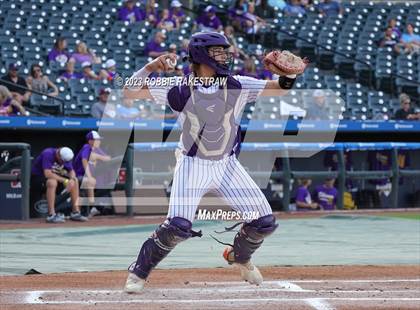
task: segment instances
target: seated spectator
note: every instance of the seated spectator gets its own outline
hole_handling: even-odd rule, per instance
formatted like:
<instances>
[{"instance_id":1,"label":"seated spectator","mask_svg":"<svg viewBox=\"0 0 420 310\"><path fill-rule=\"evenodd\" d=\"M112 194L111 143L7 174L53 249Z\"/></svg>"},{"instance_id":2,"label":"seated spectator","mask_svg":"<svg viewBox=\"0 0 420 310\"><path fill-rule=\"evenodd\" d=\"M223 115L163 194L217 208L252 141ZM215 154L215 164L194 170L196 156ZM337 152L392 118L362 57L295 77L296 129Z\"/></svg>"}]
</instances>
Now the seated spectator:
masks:
<instances>
[{"instance_id":1,"label":"seated spectator","mask_svg":"<svg viewBox=\"0 0 420 310\"><path fill-rule=\"evenodd\" d=\"M75 63L79 63L81 64L85 62L88 62L96 64L101 63L101 59L95 55L93 51L88 49L85 43L83 42L79 42L76 46L76 52L72 54L70 60L68 61Z\"/></svg>"},{"instance_id":2,"label":"seated spectator","mask_svg":"<svg viewBox=\"0 0 420 310\"><path fill-rule=\"evenodd\" d=\"M318 4L317 7L317 8L320 13L321 14L325 16L331 16L341 14L343 14L343 9L337 1L331 0L324 0L324 1Z\"/></svg>"},{"instance_id":3,"label":"seated spectator","mask_svg":"<svg viewBox=\"0 0 420 310\"><path fill-rule=\"evenodd\" d=\"M108 59L105 64L105 69L100 71L100 78L108 80L110 83L114 79L117 73L116 72L116 63L114 59Z\"/></svg>"},{"instance_id":4,"label":"seated spectator","mask_svg":"<svg viewBox=\"0 0 420 310\"><path fill-rule=\"evenodd\" d=\"M116 113L114 105L110 103L106 103L108 102L108 98L111 91L109 88L102 88L99 92L98 101L92 105L91 110L91 115L95 118L99 119L104 118L114 118Z\"/></svg>"},{"instance_id":5,"label":"seated spectator","mask_svg":"<svg viewBox=\"0 0 420 310\"><path fill-rule=\"evenodd\" d=\"M139 117L140 115L140 111L138 108L134 107L134 101L130 99L124 99L121 106L117 107L116 113L116 117L122 119L135 119Z\"/></svg>"},{"instance_id":6,"label":"seated spectator","mask_svg":"<svg viewBox=\"0 0 420 310\"><path fill-rule=\"evenodd\" d=\"M82 66L82 70L83 76L84 78L94 80L98 80L100 79L99 75L94 72L92 68L92 64L90 62L86 61L87 62L83 62L81 68Z\"/></svg>"},{"instance_id":7,"label":"seated spectator","mask_svg":"<svg viewBox=\"0 0 420 310\"><path fill-rule=\"evenodd\" d=\"M315 210L319 208L319 207L318 203L312 201L311 195L308 189L309 186L311 185L312 181L311 179L303 179L301 180L300 181L300 185L297 190L296 199L296 207L298 211L313 210Z\"/></svg>"},{"instance_id":8,"label":"seated spectator","mask_svg":"<svg viewBox=\"0 0 420 310\"><path fill-rule=\"evenodd\" d=\"M395 115L395 119L398 120L416 120L420 119L420 113L416 112L412 106L411 108L411 101L410 97L406 94L402 93L399 97L401 108L396 111Z\"/></svg>"},{"instance_id":9,"label":"seated spectator","mask_svg":"<svg viewBox=\"0 0 420 310\"><path fill-rule=\"evenodd\" d=\"M147 21L149 21L152 25L156 25L158 18L158 12L156 6L155 0L147 0L146 5L145 17Z\"/></svg>"},{"instance_id":10,"label":"seated spectator","mask_svg":"<svg viewBox=\"0 0 420 310\"><path fill-rule=\"evenodd\" d=\"M132 0L126 0L125 2L124 0L124 4L118 11L118 19L122 21L128 21L131 23L144 20L145 18L145 14L140 8L136 6L136 1Z\"/></svg>"},{"instance_id":11,"label":"seated spectator","mask_svg":"<svg viewBox=\"0 0 420 310\"><path fill-rule=\"evenodd\" d=\"M379 46L382 47L388 47L392 48L395 52L395 53L399 54L400 52L400 48L398 45L398 39L394 34L391 27L388 27L385 32L384 36L379 42Z\"/></svg>"},{"instance_id":12,"label":"seated spectator","mask_svg":"<svg viewBox=\"0 0 420 310\"><path fill-rule=\"evenodd\" d=\"M328 112L328 107L326 105L326 99L324 91L319 89L314 91L313 96L314 101L310 106L307 111L306 119L317 120L324 120L328 119L329 111Z\"/></svg>"},{"instance_id":13,"label":"seated spectator","mask_svg":"<svg viewBox=\"0 0 420 310\"><path fill-rule=\"evenodd\" d=\"M179 20L172 17L170 17L170 14L168 9L163 9L160 18L157 24L157 27L160 29L165 30L169 32L175 29L178 29L179 27Z\"/></svg>"},{"instance_id":14,"label":"seated spectator","mask_svg":"<svg viewBox=\"0 0 420 310\"><path fill-rule=\"evenodd\" d=\"M25 115L26 113L24 107L15 100L13 98L10 92L5 86L1 85L0 86L0 116L8 116Z\"/></svg>"},{"instance_id":15,"label":"seated spectator","mask_svg":"<svg viewBox=\"0 0 420 310\"><path fill-rule=\"evenodd\" d=\"M42 192L46 190L46 195L48 206L48 216L45 220L49 223L60 223L65 222L65 218L55 213L55 201L57 189L62 185L70 194L72 205L72 212L69 219L76 221L87 221L87 218L81 215L78 203L79 199L79 185L72 163L74 155L72 150L66 146L59 148L50 148L44 149L41 153L33 162L31 176L31 193L33 201L41 200L42 196Z\"/></svg>"},{"instance_id":16,"label":"seated spectator","mask_svg":"<svg viewBox=\"0 0 420 310\"><path fill-rule=\"evenodd\" d=\"M154 39L147 43L144 53L147 56L155 58L165 54L168 53L162 45L162 43L165 41L166 37L164 33L159 31L155 34Z\"/></svg>"},{"instance_id":17,"label":"seated spectator","mask_svg":"<svg viewBox=\"0 0 420 310\"><path fill-rule=\"evenodd\" d=\"M284 13L289 16L293 16L301 14L304 15L306 12L305 8L302 6L300 0L291 0L291 3L286 5L284 9Z\"/></svg>"},{"instance_id":18,"label":"seated spectator","mask_svg":"<svg viewBox=\"0 0 420 310\"><path fill-rule=\"evenodd\" d=\"M394 37L396 37L399 41L402 35L401 32L397 26L397 22L395 18L389 20L387 27L390 27L392 30Z\"/></svg>"},{"instance_id":19,"label":"seated spectator","mask_svg":"<svg viewBox=\"0 0 420 310\"><path fill-rule=\"evenodd\" d=\"M74 63L70 62L69 61L66 65L66 70L62 75L61 73L60 78L67 82L72 79L79 79L83 78L83 73L75 72L74 71Z\"/></svg>"},{"instance_id":20,"label":"seated spectator","mask_svg":"<svg viewBox=\"0 0 420 310\"><path fill-rule=\"evenodd\" d=\"M268 0L268 4L273 7L276 7L281 10L285 10L283 9L285 8L287 4L285 0Z\"/></svg>"},{"instance_id":21,"label":"seated spectator","mask_svg":"<svg viewBox=\"0 0 420 310\"><path fill-rule=\"evenodd\" d=\"M234 57L237 58L241 57L241 58L245 59L249 57L243 50L239 48L234 34L234 28L231 26L229 25L224 28L224 34L228 40L231 46L231 53L232 51Z\"/></svg>"},{"instance_id":22,"label":"seated spectator","mask_svg":"<svg viewBox=\"0 0 420 310\"><path fill-rule=\"evenodd\" d=\"M70 58L70 54L67 50L67 42L65 38L61 37L56 39L53 49L49 52L48 57L48 61L54 61L62 63L67 63L67 62Z\"/></svg>"},{"instance_id":23,"label":"seated spectator","mask_svg":"<svg viewBox=\"0 0 420 310\"><path fill-rule=\"evenodd\" d=\"M257 78L258 78L258 76L255 63L255 59L254 57L250 57L244 60L244 66L238 73L239 75L252 77Z\"/></svg>"},{"instance_id":24,"label":"seated spectator","mask_svg":"<svg viewBox=\"0 0 420 310\"><path fill-rule=\"evenodd\" d=\"M2 83L7 87L11 94L14 99L21 105L28 103L30 98L31 93L23 88L22 87L29 88L24 78L20 76L18 72L19 68L18 64L12 62L9 66L7 75L3 76L2 79L10 83L7 84Z\"/></svg>"},{"instance_id":25,"label":"seated spectator","mask_svg":"<svg viewBox=\"0 0 420 310\"><path fill-rule=\"evenodd\" d=\"M338 193L337 189L334 187L335 179L333 178L327 178L324 183L324 184L317 186L315 190L315 200L319 205L322 210L335 210L336 208Z\"/></svg>"},{"instance_id":26,"label":"seated spectator","mask_svg":"<svg viewBox=\"0 0 420 310\"><path fill-rule=\"evenodd\" d=\"M104 152L100 147L101 140L101 136L95 131L90 131L86 136L87 143L84 145L76 156L73 162L74 170L79 181L83 188L87 188L88 199L89 207L90 207L89 218L100 213L94 205L95 203L95 193L94 193L96 185L95 167L96 167L98 161L104 161L102 162L110 161L111 157Z\"/></svg>"},{"instance_id":27,"label":"seated spectator","mask_svg":"<svg viewBox=\"0 0 420 310\"><path fill-rule=\"evenodd\" d=\"M255 14L260 17L262 18L266 18L271 19L275 18L275 11L273 7L273 6L270 5L268 0L261 0L259 4L259 5L256 6L255 10Z\"/></svg>"},{"instance_id":28,"label":"seated spectator","mask_svg":"<svg viewBox=\"0 0 420 310\"><path fill-rule=\"evenodd\" d=\"M180 1L176 0L172 0L171 2L170 17L170 18L174 18L180 23L184 21L186 16L182 9L182 5Z\"/></svg>"},{"instance_id":29,"label":"seated spectator","mask_svg":"<svg viewBox=\"0 0 420 310\"><path fill-rule=\"evenodd\" d=\"M216 15L216 11L214 7L210 5L205 8L205 13L199 16L196 20L194 26L194 28L198 28L199 31L215 31L219 32L222 31L223 27L222 23L218 17Z\"/></svg>"},{"instance_id":30,"label":"seated spectator","mask_svg":"<svg viewBox=\"0 0 420 310\"><path fill-rule=\"evenodd\" d=\"M36 91L56 97L59 94L57 86L47 77L49 76L43 75L43 74L41 66L37 64L33 64L30 71L30 75L27 79L26 82L29 88ZM53 92L48 93L49 89L53 90L51 91Z\"/></svg>"},{"instance_id":31,"label":"seated spectator","mask_svg":"<svg viewBox=\"0 0 420 310\"><path fill-rule=\"evenodd\" d=\"M254 34L258 33L260 29L264 27L266 24L265 20L256 15L255 14L255 6L253 2L249 2L248 5L247 12L242 15L244 19L244 23L243 25L246 33L249 34Z\"/></svg>"},{"instance_id":32,"label":"seated spectator","mask_svg":"<svg viewBox=\"0 0 420 310\"><path fill-rule=\"evenodd\" d=\"M401 43L404 49L404 52L407 54L419 53L420 51L420 35L418 34L414 34L414 29L412 24L407 24L406 29L407 32L402 34L401 39Z\"/></svg>"},{"instance_id":33,"label":"seated spectator","mask_svg":"<svg viewBox=\"0 0 420 310\"><path fill-rule=\"evenodd\" d=\"M183 39L181 42L181 46L180 48L179 55L182 60L186 57L188 57L188 50L189 40L187 39Z\"/></svg>"}]
</instances>

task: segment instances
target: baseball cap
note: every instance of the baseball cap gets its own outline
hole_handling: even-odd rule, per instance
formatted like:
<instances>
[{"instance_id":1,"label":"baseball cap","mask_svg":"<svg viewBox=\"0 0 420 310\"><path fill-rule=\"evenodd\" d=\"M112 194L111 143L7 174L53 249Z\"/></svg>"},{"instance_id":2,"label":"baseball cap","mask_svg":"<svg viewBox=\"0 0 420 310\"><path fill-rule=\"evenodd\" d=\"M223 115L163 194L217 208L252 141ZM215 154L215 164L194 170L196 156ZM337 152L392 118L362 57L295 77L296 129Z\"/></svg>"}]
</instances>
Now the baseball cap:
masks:
<instances>
[{"instance_id":1,"label":"baseball cap","mask_svg":"<svg viewBox=\"0 0 420 310\"><path fill-rule=\"evenodd\" d=\"M105 64L105 67L108 68L112 67L116 65L116 61L113 59L108 59Z\"/></svg>"},{"instance_id":2,"label":"baseball cap","mask_svg":"<svg viewBox=\"0 0 420 310\"><path fill-rule=\"evenodd\" d=\"M92 66L90 65L92 64L88 61L84 61L86 62L83 62L81 66L83 68Z\"/></svg>"},{"instance_id":3,"label":"baseball cap","mask_svg":"<svg viewBox=\"0 0 420 310\"><path fill-rule=\"evenodd\" d=\"M97 131L91 131L86 135L86 139L87 141L92 140L101 140L102 138L98 133Z\"/></svg>"},{"instance_id":4,"label":"baseball cap","mask_svg":"<svg viewBox=\"0 0 420 310\"><path fill-rule=\"evenodd\" d=\"M313 96L314 97L324 97L325 95L324 91L319 89L318 89L314 91Z\"/></svg>"},{"instance_id":5,"label":"baseball cap","mask_svg":"<svg viewBox=\"0 0 420 310\"><path fill-rule=\"evenodd\" d=\"M215 8L211 5L209 5L205 8L205 12L209 13L210 12L215 12Z\"/></svg>"},{"instance_id":6,"label":"baseball cap","mask_svg":"<svg viewBox=\"0 0 420 310\"><path fill-rule=\"evenodd\" d=\"M10 70L19 70L20 67L19 66L17 63L11 63L8 68Z\"/></svg>"},{"instance_id":7,"label":"baseball cap","mask_svg":"<svg viewBox=\"0 0 420 310\"><path fill-rule=\"evenodd\" d=\"M171 7L175 7L177 8L182 6L181 2L177 0L173 0L171 3Z\"/></svg>"},{"instance_id":8,"label":"baseball cap","mask_svg":"<svg viewBox=\"0 0 420 310\"><path fill-rule=\"evenodd\" d=\"M101 88L99 92L99 95L108 94L112 93L110 92L112 91L108 88Z\"/></svg>"},{"instance_id":9,"label":"baseball cap","mask_svg":"<svg viewBox=\"0 0 420 310\"><path fill-rule=\"evenodd\" d=\"M73 159L74 155L73 151L69 148L67 147L63 147L61 148L60 149L59 154L61 158L64 162L69 162Z\"/></svg>"}]
</instances>

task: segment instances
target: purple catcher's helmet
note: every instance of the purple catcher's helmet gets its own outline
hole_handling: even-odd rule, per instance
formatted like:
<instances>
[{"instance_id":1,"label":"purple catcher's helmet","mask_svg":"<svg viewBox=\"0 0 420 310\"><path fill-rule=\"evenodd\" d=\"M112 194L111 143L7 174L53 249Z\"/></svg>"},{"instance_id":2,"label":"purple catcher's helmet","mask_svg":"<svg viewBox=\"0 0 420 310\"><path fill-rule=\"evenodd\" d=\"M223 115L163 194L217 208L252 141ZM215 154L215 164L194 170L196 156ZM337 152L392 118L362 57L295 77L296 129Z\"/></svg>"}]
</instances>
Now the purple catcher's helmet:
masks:
<instances>
[{"instance_id":1,"label":"purple catcher's helmet","mask_svg":"<svg viewBox=\"0 0 420 310\"><path fill-rule=\"evenodd\" d=\"M189 61L193 63L201 64L205 64L209 66L215 70L217 75L228 75L231 73L231 69L232 57L227 57L226 63L219 63L209 56L208 48L212 46L221 46L226 48L230 48L230 44L225 36L219 33L215 32L199 32L194 34L193 34L190 40L188 48L189 48Z\"/></svg>"}]
</instances>

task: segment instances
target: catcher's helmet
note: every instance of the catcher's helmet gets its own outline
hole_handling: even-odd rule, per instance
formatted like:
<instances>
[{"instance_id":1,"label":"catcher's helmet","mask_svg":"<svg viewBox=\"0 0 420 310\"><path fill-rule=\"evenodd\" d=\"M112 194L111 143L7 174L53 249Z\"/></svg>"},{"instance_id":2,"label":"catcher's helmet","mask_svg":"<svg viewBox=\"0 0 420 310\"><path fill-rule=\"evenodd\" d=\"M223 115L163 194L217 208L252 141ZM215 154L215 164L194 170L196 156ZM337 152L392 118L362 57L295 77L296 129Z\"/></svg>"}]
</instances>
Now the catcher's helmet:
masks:
<instances>
[{"instance_id":1,"label":"catcher's helmet","mask_svg":"<svg viewBox=\"0 0 420 310\"><path fill-rule=\"evenodd\" d=\"M208 52L208 48L212 46L220 46L225 48L229 48L230 44L225 36L219 33L215 32L199 32L192 35L188 48L189 48L189 61L193 63L200 64L205 64L209 66L215 70L217 75L229 75L231 70L230 69L232 60L231 57L228 57L225 63L220 63L211 57L210 57Z\"/></svg>"}]
</instances>

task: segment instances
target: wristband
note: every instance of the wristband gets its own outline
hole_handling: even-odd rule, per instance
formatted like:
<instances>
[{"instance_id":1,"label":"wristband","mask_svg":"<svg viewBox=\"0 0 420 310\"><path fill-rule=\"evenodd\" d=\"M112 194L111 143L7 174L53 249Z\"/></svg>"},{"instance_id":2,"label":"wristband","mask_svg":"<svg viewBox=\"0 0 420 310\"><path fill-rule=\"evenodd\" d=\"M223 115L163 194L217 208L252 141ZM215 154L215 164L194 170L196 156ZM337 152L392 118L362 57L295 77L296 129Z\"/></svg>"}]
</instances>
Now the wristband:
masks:
<instances>
[{"instance_id":1,"label":"wristband","mask_svg":"<svg viewBox=\"0 0 420 310\"><path fill-rule=\"evenodd\" d=\"M63 184L66 188L69 182L69 179L64 179Z\"/></svg>"},{"instance_id":2,"label":"wristband","mask_svg":"<svg viewBox=\"0 0 420 310\"><path fill-rule=\"evenodd\" d=\"M296 79L296 77L292 78L291 78L288 76L280 76L278 80L278 85L279 83L280 88L285 89L291 89L293 86Z\"/></svg>"}]
</instances>

